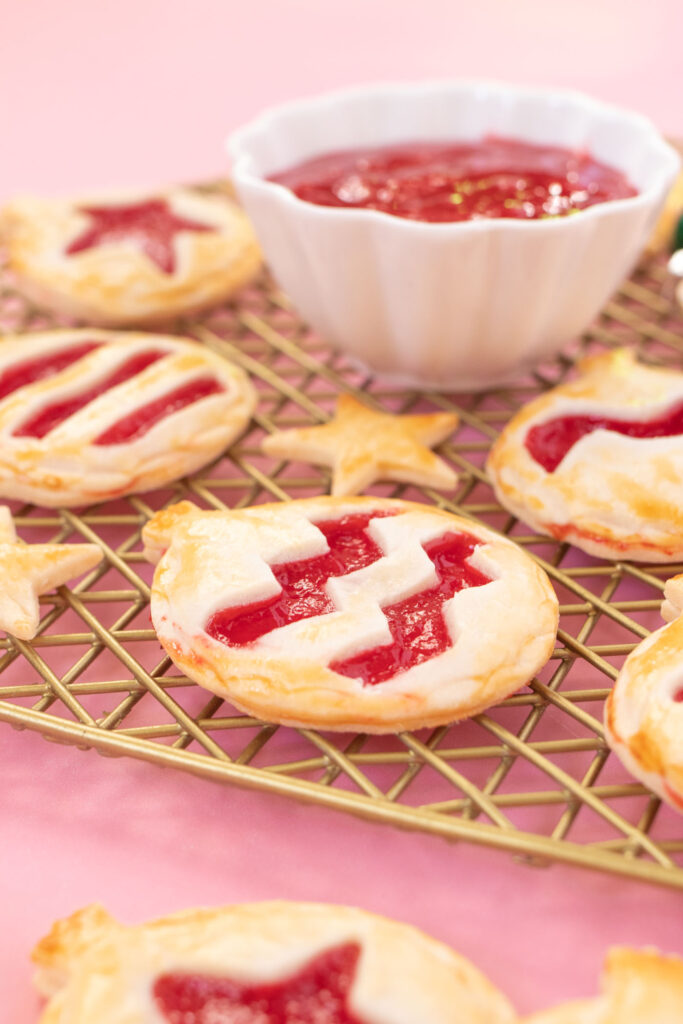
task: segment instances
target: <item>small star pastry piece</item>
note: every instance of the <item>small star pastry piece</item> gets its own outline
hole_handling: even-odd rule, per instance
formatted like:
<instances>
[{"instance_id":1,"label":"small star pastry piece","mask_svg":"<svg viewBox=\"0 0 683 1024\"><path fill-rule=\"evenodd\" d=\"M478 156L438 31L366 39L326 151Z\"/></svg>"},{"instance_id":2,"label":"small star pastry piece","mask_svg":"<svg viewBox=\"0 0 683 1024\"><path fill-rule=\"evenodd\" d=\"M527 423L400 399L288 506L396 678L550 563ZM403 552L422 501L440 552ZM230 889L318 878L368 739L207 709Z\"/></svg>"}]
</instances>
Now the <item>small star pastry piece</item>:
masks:
<instances>
[{"instance_id":1,"label":"small star pastry piece","mask_svg":"<svg viewBox=\"0 0 683 1024\"><path fill-rule=\"evenodd\" d=\"M552 389L522 408L509 422L491 449L487 465L497 498L503 506L534 529L598 557L664 563L683 560L683 371L642 364L631 350L623 348L590 356L579 363L579 377Z\"/></svg>"},{"instance_id":2,"label":"small star pastry piece","mask_svg":"<svg viewBox=\"0 0 683 1024\"><path fill-rule=\"evenodd\" d=\"M97 325L114 326L153 324L199 311L222 302L254 277L262 264L259 249L247 216L227 194L209 194L175 186L152 195L111 194L73 199L17 198L0 210L0 237L7 251L8 263L23 293L39 307Z\"/></svg>"},{"instance_id":3,"label":"small star pastry piece","mask_svg":"<svg viewBox=\"0 0 683 1024\"><path fill-rule=\"evenodd\" d=\"M0 593L0 629L22 640L31 640L38 631L40 616L38 597L95 567L102 559L102 550L95 544L43 544L25 545L18 542L10 510L5 506L0 506L0 573L3 583Z\"/></svg>"},{"instance_id":4,"label":"small star pastry piece","mask_svg":"<svg viewBox=\"0 0 683 1024\"><path fill-rule=\"evenodd\" d=\"M428 505L384 498L326 496L235 510L205 512L185 501L157 513L143 528L144 557L157 565L152 586L151 615L159 640L176 665L191 679L245 712L270 722L340 731L391 733L449 723L479 713L525 685L552 655L558 622L558 601L546 575L521 548L484 527Z\"/></svg>"},{"instance_id":5,"label":"small star pastry piece","mask_svg":"<svg viewBox=\"0 0 683 1024\"><path fill-rule=\"evenodd\" d=\"M40 1024L408 1024L514 1024L516 1015L505 997L468 960L415 928L355 908L283 901L183 911L136 927L122 926L100 906L90 906L57 923L33 951L36 985L48 1001Z\"/></svg>"},{"instance_id":6,"label":"small star pastry piece","mask_svg":"<svg viewBox=\"0 0 683 1024\"><path fill-rule=\"evenodd\" d=\"M605 727L607 741L630 773L678 811L683 813L683 574L666 582L662 614L668 623L641 642L627 658L608 697L605 708Z\"/></svg>"},{"instance_id":7,"label":"small star pastry piece","mask_svg":"<svg viewBox=\"0 0 683 1024\"><path fill-rule=\"evenodd\" d=\"M343 394L339 397L334 418L327 424L278 432L265 438L261 446L267 455L331 466L333 470L332 495L339 497L358 494L377 480L388 480L447 490L455 486L457 479L455 471L429 449L445 440L458 425L458 416L454 413L395 415L371 410L350 395Z\"/></svg>"},{"instance_id":8,"label":"small star pastry piece","mask_svg":"<svg viewBox=\"0 0 683 1024\"><path fill-rule=\"evenodd\" d=\"M653 949L640 950L617 947L608 952L602 978L602 995L596 998L577 1000L524 1019L523 1024L679 1024L683 1019L683 959L672 955L666 956Z\"/></svg>"}]
</instances>

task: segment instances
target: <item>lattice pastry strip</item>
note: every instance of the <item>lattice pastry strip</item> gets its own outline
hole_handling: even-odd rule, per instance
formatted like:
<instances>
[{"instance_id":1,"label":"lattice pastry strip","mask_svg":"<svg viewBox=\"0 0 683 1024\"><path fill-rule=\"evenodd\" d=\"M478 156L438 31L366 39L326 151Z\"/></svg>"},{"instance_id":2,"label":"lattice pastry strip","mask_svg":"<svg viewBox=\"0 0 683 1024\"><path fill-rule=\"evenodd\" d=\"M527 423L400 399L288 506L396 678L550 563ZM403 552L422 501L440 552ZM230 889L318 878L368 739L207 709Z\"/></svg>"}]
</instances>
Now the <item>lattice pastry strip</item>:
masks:
<instances>
[{"instance_id":1,"label":"lattice pastry strip","mask_svg":"<svg viewBox=\"0 0 683 1024\"><path fill-rule=\"evenodd\" d=\"M139 325L166 321L182 314L194 313L225 300L255 276L262 261L253 231L243 211L225 194L204 194L177 186L152 195L110 193L77 199L20 198L8 203L0 213L0 236L7 249L8 261L24 294L39 306L92 323L113 326Z\"/></svg>"},{"instance_id":2,"label":"lattice pastry strip","mask_svg":"<svg viewBox=\"0 0 683 1024\"><path fill-rule=\"evenodd\" d=\"M220 454L244 429L256 404L253 390L244 372L195 342L165 335L118 333L87 329L47 332L17 337L0 343L0 495L50 506L78 505L156 488L195 470Z\"/></svg>"},{"instance_id":3,"label":"lattice pastry strip","mask_svg":"<svg viewBox=\"0 0 683 1024\"><path fill-rule=\"evenodd\" d=\"M151 611L157 635L176 664L191 678L241 708L266 720L329 728L387 732L457 720L495 703L528 681L551 655L557 626L557 600L546 577L518 547L485 529L436 509L405 502L371 498L343 499L319 498L229 512L205 513L186 502L157 514L142 532L148 559L159 563L154 576Z\"/></svg>"},{"instance_id":4,"label":"lattice pastry strip","mask_svg":"<svg viewBox=\"0 0 683 1024\"><path fill-rule=\"evenodd\" d=\"M673 562L683 559L683 372L649 367L637 361L631 351L622 349L586 359L579 365L580 378L551 390L529 404L513 417L493 447L487 465L499 502L538 531L572 543L593 555L656 562Z\"/></svg>"},{"instance_id":5,"label":"lattice pastry strip","mask_svg":"<svg viewBox=\"0 0 683 1024\"><path fill-rule=\"evenodd\" d=\"M670 623L648 637L629 655L608 698L605 709L606 735L609 743L632 774L679 811L683 810L683 576L678 575L666 583L662 614Z\"/></svg>"},{"instance_id":6,"label":"lattice pastry strip","mask_svg":"<svg viewBox=\"0 0 683 1024\"><path fill-rule=\"evenodd\" d=\"M478 970L456 953L416 929L356 909L324 905L278 902L201 910L189 910L136 927L122 927L100 907L89 907L56 924L34 951L39 989L50 999L41 1024L275 1024L451 1024L457 1018L458 1024L513 1024L515 1016L508 1002Z\"/></svg>"}]
</instances>

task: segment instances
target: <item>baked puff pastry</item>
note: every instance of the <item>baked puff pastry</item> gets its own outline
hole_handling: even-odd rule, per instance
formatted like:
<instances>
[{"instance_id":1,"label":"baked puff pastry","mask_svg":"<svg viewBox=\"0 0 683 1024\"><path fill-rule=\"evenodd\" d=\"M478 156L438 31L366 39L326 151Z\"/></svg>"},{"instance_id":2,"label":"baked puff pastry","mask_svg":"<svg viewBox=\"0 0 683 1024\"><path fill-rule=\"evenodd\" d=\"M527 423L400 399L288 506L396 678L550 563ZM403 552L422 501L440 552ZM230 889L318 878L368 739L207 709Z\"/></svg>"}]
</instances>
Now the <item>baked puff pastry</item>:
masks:
<instances>
[{"instance_id":1,"label":"baked puff pastry","mask_svg":"<svg viewBox=\"0 0 683 1024\"><path fill-rule=\"evenodd\" d=\"M670 622L641 642L624 663L606 703L605 714L606 737L610 745L630 772L677 810L683 812L683 574L668 580L661 614Z\"/></svg>"},{"instance_id":2,"label":"baked puff pastry","mask_svg":"<svg viewBox=\"0 0 683 1024\"><path fill-rule=\"evenodd\" d=\"M77 199L17 198L0 211L0 236L7 251L8 262L23 293L41 308L103 326L148 325L198 311L224 301L256 275L262 262L255 236L246 215L227 195L207 194L176 186L152 195L109 194Z\"/></svg>"},{"instance_id":3,"label":"baked puff pastry","mask_svg":"<svg viewBox=\"0 0 683 1024\"><path fill-rule=\"evenodd\" d=\"M545 574L516 545L473 523L432 507L391 499L323 497L222 512L204 512L185 501L155 515L142 531L146 557L157 564L152 588L151 615L159 640L177 666L190 678L246 712L267 721L329 729L385 733L446 723L478 713L523 686L550 657L557 629L558 602Z\"/></svg>"},{"instance_id":4,"label":"baked puff pastry","mask_svg":"<svg viewBox=\"0 0 683 1024\"><path fill-rule=\"evenodd\" d=\"M603 994L597 998L575 1001L525 1019L524 1024L679 1024L683 1019L683 960L675 956L665 956L654 950L633 950L625 948L614 948L608 954L604 969L602 983Z\"/></svg>"},{"instance_id":5,"label":"baked puff pastry","mask_svg":"<svg viewBox=\"0 0 683 1024\"><path fill-rule=\"evenodd\" d=\"M0 506L0 577L2 584L0 591L0 629L22 640L30 640L36 636L40 623L39 596L94 568L102 560L103 552L96 544L22 544L17 539L11 512L6 506Z\"/></svg>"},{"instance_id":6,"label":"baked puff pastry","mask_svg":"<svg viewBox=\"0 0 683 1024\"><path fill-rule=\"evenodd\" d=\"M189 340L157 334L117 333L89 329L55 331L25 335L0 342L0 495L49 507L82 505L157 488L191 472L214 459L243 431L255 406L255 394L244 372L203 346Z\"/></svg>"},{"instance_id":7,"label":"baked puff pastry","mask_svg":"<svg viewBox=\"0 0 683 1024\"><path fill-rule=\"evenodd\" d=\"M201 910L189 910L137 927L122 927L101 907L91 906L58 923L34 951L37 987L49 1000L40 1024L389 1024L513 1024L515 1016L508 1002L476 968L450 949L412 927L352 908L300 903L275 902Z\"/></svg>"},{"instance_id":8,"label":"baked puff pastry","mask_svg":"<svg viewBox=\"0 0 683 1024\"><path fill-rule=\"evenodd\" d=\"M638 362L631 351L623 349L585 359L580 365L580 378L554 389L529 404L512 419L493 446L487 466L497 497L503 506L539 532L574 544L591 555L648 562L671 562L683 559L683 372L650 367Z\"/></svg>"}]
</instances>

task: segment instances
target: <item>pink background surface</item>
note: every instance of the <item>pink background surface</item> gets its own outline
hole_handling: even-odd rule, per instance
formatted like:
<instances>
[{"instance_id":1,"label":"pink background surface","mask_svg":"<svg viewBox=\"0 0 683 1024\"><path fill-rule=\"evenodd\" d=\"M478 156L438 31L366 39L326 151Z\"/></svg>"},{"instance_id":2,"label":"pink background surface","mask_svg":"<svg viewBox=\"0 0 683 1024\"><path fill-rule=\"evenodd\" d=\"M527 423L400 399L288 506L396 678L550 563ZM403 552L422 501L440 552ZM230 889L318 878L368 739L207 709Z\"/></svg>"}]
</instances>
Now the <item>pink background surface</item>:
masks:
<instances>
[{"instance_id":1,"label":"pink background surface","mask_svg":"<svg viewBox=\"0 0 683 1024\"><path fill-rule=\"evenodd\" d=\"M571 4L517 1L393 0L251 0L239 4L220 0L107 0L5 2L0 55L5 150L0 165L0 198L19 191L66 192L85 188L199 179L223 173L223 136L269 103L346 84L375 79L475 76L582 88L598 97L643 111L671 134L683 135L683 108L680 102L683 8L679 0L576 0ZM129 922L189 905L283 897L351 903L416 923L470 956L525 1010L595 990L602 953L611 942L652 943L683 954L683 896L564 867L533 871L500 854L393 831L262 795L223 788L142 764L102 759L0 727L2 843L0 973L4 1022L32 1024L39 1009L30 987L29 949L55 918L96 899Z\"/></svg>"}]
</instances>

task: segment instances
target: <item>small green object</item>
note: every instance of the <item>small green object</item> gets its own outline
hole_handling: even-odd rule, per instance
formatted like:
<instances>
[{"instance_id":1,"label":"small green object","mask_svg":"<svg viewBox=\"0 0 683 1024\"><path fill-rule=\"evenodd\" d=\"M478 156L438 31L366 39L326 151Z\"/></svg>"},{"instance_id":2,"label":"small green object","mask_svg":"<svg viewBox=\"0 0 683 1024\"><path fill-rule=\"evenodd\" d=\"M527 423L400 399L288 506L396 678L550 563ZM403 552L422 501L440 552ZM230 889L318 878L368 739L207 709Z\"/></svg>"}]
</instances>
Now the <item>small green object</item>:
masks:
<instances>
[{"instance_id":1,"label":"small green object","mask_svg":"<svg viewBox=\"0 0 683 1024\"><path fill-rule=\"evenodd\" d=\"M673 238L673 252L683 249L683 214L678 219Z\"/></svg>"}]
</instances>

